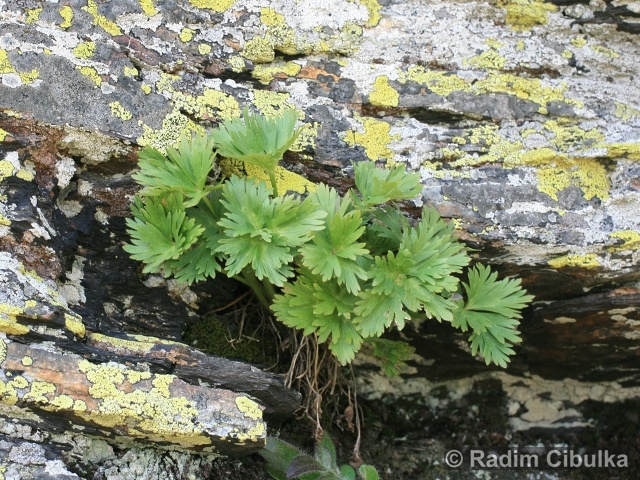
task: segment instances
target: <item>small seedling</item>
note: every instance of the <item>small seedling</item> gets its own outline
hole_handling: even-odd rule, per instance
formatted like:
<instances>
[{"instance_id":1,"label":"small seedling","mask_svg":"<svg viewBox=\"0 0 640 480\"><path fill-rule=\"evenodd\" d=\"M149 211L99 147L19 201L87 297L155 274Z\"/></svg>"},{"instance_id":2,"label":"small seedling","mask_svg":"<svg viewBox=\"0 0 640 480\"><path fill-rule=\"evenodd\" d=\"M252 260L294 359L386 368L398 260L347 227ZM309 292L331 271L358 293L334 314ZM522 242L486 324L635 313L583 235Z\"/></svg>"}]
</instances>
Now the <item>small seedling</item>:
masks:
<instances>
[{"instance_id":1,"label":"small seedling","mask_svg":"<svg viewBox=\"0 0 640 480\"><path fill-rule=\"evenodd\" d=\"M268 463L264 468L275 480L291 480L295 479L308 480L379 480L379 476L375 468L370 465L363 464L357 470L346 464L338 467L337 463L335 446L326 431L315 447L315 451L313 456L306 454L292 445L277 438L268 437L266 447L260 453Z\"/></svg>"}]
</instances>

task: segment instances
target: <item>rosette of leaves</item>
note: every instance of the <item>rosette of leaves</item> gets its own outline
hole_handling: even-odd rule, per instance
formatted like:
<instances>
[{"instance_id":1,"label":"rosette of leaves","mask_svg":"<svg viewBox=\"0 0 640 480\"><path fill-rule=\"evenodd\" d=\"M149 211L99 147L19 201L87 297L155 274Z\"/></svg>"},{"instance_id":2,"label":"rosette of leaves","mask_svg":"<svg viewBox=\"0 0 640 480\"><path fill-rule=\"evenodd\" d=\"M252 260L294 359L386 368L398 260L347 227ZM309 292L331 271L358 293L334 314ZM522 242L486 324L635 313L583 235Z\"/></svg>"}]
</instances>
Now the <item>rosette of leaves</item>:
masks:
<instances>
[{"instance_id":1,"label":"rosette of leaves","mask_svg":"<svg viewBox=\"0 0 640 480\"><path fill-rule=\"evenodd\" d=\"M335 446L325 431L321 440L316 444L313 456L306 454L296 447L277 438L267 437L266 447L258 453L267 461L265 469L270 476L277 480L291 480L295 479L310 480L379 480L379 475L373 466L365 464L361 465L357 470L346 464L338 466Z\"/></svg>"},{"instance_id":2,"label":"rosette of leaves","mask_svg":"<svg viewBox=\"0 0 640 480\"><path fill-rule=\"evenodd\" d=\"M299 133L295 130L296 113L291 110L278 119L267 119L244 110L243 118L227 121L208 138L201 134L190 141L182 139L177 149L168 149L166 155L152 149L143 149L136 179L143 188L132 205L133 218L126 220L132 240L125 248L133 258L145 262L144 272L160 272L190 283L212 277L219 271L249 285L279 321L325 343L341 364L349 363L365 343L379 357L386 372L393 375L414 350L408 345L379 338L391 328L402 329L409 320L422 317L445 321L468 334L472 352L482 355L486 362L506 366L515 344L521 341L517 328L522 310L532 299L515 279L497 280L497 275L481 265L468 269L472 259L449 225L431 208L425 208L420 219L412 225L402 213L396 203L413 198L421 192L420 177L397 165L387 169L378 168L372 161L354 164L355 187L342 197L335 189L321 185L305 199L291 195L281 196L262 181L234 176L220 183L210 181L214 167L213 140L222 155L255 163L269 172L273 183L276 164Z\"/></svg>"},{"instance_id":3,"label":"rosette of leaves","mask_svg":"<svg viewBox=\"0 0 640 480\"><path fill-rule=\"evenodd\" d=\"M263 169L269 176L274 193L278 195L275 177L276 167L286 151L291 147L298 137L301 130L295 128L298 116L295 110L285 110L280 116L269 118L253 113L246 106L241 118L230 119L221 124L218 129L212 131L211 135L215 142L220 155L228 158L245 162Z\"/></svg>"}]
</instances>

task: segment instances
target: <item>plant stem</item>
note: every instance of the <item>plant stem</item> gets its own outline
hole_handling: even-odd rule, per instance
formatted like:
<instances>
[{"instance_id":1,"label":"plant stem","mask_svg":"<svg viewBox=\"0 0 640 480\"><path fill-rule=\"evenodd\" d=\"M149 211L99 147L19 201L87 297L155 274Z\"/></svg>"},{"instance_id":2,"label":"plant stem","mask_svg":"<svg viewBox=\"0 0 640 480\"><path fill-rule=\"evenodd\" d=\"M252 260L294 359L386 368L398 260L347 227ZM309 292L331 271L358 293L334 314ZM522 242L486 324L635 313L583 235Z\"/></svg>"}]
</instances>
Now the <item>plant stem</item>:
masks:
<instances>
[{"instance_id":1,"label":"plant stem","mask_svg":"<svg viewBox=\"0 0 640 480\"><path fill-rule=\"evenodd\" d=\"M263 305L270 310L272 297L269 300L269 292L265 291L264 285L259 281L251 271L244 269L242 274L233 276L233 278L250 287L253 291L256 296Z\"/></svg>"},{"instance_id":2,"label":"plant stem","mask_svg":"<svg viewBox=\"0 0 640 480\"><path fill-rule=\"evenodd\" d=\"M278 197L278 192L276 180L275 175L275 170L276 169L268 171L268 172L273 190L274 197Z\"/></svg>"},{"instance_id":3,"label":"plant stem","mask_svg":"<svg viewBox=\"0 0 640 480\"><path fill-rule=\"evenodd\" d=\"M211 203L207 197L208 197L208 194L204 196L203 195L202 199L209 210L214 217L216 216L215 211Z\"/></svg>"}]
</instances>

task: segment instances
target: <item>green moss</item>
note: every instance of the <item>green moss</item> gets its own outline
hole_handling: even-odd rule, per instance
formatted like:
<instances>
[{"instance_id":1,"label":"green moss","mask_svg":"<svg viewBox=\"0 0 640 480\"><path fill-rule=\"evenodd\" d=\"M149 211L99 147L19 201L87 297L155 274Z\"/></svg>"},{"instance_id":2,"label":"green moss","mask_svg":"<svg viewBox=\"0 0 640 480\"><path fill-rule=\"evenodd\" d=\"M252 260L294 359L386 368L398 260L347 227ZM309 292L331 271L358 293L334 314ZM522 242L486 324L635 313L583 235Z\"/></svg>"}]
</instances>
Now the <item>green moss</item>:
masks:
<instances>
[{"instance_id":1,"label":"green moss","mask_svg":"<svg viewBox=\"0 0 640 480\"><path fill-rule=\"evenodd\" d=\"M252 363L273 365L276 361L276 346L254 339L244 338L238 341L238 333L234 326L229 326L219 318L211 316L202 319L190 325L183 335L183 340L192 346L206 353L223 357L239 359Z\"/></svg>"}]
</instances>

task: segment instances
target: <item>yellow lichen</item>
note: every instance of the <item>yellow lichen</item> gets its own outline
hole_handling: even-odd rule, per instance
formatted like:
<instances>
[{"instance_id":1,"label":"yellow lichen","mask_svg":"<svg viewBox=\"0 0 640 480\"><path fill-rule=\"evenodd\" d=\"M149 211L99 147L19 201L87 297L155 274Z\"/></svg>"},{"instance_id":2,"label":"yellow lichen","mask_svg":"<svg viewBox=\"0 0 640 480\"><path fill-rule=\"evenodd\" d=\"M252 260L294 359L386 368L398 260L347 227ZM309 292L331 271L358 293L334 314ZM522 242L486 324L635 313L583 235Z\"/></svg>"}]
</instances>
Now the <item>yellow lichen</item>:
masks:
<instances>
[{"instance_id":1,"label":"yellow lichen","mask_svg":"<svg viewBox=\"0 0 640 480\"><path fill-rule=\"evenodd\" d=\"M595 254L586 254L584 255L572 254L559 257L548 261L548 263L552 268L559 269L565 267L572 267L590 269L597 268L601 266Z\"/></svg>"},{"instance_id":2,"label":"yellow lichen","mask_svg":"<svg viewBox=\"0 0 640 480\"><path fill-rule=\"evenodd\" d=\"M1 364L5 361L7 354L7 345L4 339L0 339L0 364Z\"/></svg>"},{"instance_id":3,"label":"yellow lichen","mask_svg":"<svg viewBox=\"0 0 640 480\"><path fill-rule=\"evenodd\" d=\"M636 251L640 249L640 232L633 230L626 230L614 232L609 235L611 238L615 238L623 240L623 244L610 247L609 251Z\"/></svg>"},{"instance_id":4,"label":"yellow lichen","mask_svg":"<svg viewBox=\"0 0 640 480\"><path fill-rule=\"evenodd\" d=\"M139 72L138 72L137 68L133 67L124 67L123 72L124 75L128 77L132 77L137 76Z\"/></svg>"},{"instance_id":5,"label":"yellow lichen","mask_svg":"<svg viewBox=\"0 0 640 480\"><path fill-rule=\"evenodd\" d=\"M591 48L594 52L598 53L611 59L618 58L621 56L618 53L611 49L607 47L600 45L595 45L591 46Z\"/></svg>"},{"instance_id":6,"label":"yellow lichen","mask_svg":"<svg viewBox=\"0 0 640 480\"><path fill-rule=\"evenodd\" d=\"M263 7L260 11L260 18L263 24L271 27L285 24L284 16L276 12L275 9L268 7Z\"/></svg>"},{"instance_id":7,"label":"yellow lichen","mask_svg":"<svg viewBox=\"0 0 640 480\"><path fill-rule=\"evenodd\" d=\"M88 0L88 5L80 8L90 14L93 18L93 24L101 28L111 35L116 36L122 35L122 31L119 26L99 13L98 9L98 5L96 0Z\"/></svg>"},{"instance_id":8,"label":"yellow lichen","mask_svg":"<svg viewBox=\"0 0 640 480\"><path fill-rule=\"evenodd\" d=\"M26 366L30 366L33 364L33 360L32 358L28 356L24 356L21 360L22 365Z\"/></svg>"},{"instance_id":9,"label":"yellow lichen","mask_svg":"<svg viewBox=\"0 0 640 480\"><path fill-rule=\"evenodd\" d=\"M213 11L222 12L228 10L235 2L237 0L189 0L189 3L197 8L215 10Z\"/></svg>"},{"instance_id":10,"label":"yellow lichen","mask_svg":"<svg viewBox=\"0 0 640 480\"><path fill-rule=\"evenodd\" d=\"M88 337L95 342L106 343L113 346L113 347L120 348L139 353L144 354L148 353L157 343L157 339L150 337L137 336L136 340L128 340L104 335L99 333L91 332Z\"/></svg>"},{"instance_id":11,"label":"yellow lichen","mask_svg":"<svg viewBox=\"0 0 640 480\"><path fill-rule=\"evenodd\" d=\"M179 35L180 40L185 43L186 43L192 40L196 32L196 31L190 28L184 27L181 31Z\"/></svg>"},{"instance_id":12,"label":"yellow lichen","mask_svg":"<svg viewBox=\"0 0 640 480\"><path fill-rule=\"evenodd\" d=\"M37 79L38 79L40 74L39 73L36 69L34 69L29 72L24 72L19 74L19 76L23 84L27 85L32 83Z\"/></svg>"},{"instance_id":13,"label":"yellow lichen","mask_svg":"<svg viewBox=\"0 0 640 480\"><path fill-rule=\"evenodd\" d=\"M150 372L142 371L137 371L131 370L126 373L126 379L129 383L134 384L135 384L143 380L147 380L151 378L151 374Z\"/></svg>"},{"instance_id":14,"label":"yellow lichen","mask_svg":"<svg viewBox=\"0 0 640 480\"><path fill-rule=\"evenodd\" d=\"M146 94L150 94L152 90L151 86L144 84L141 86L141 90Z\"/></svg>"},{"instance_id":15,"label":"yellow lichen","mask_svg":"<svg viewBox=\"0 0 640 480\"><path fill-rule=\"evenodd\" d=\"M279 115L283 110L294 107L288 102L290 94L286 93L280 93L267 90L255 90L254 92L254 98L253 103L260 111L264 115L268 117L273 117ZM301 114L304 118L304 113L299 110L299 117Z\"/></svg>"},{"instance_id":16,"label":"yellow lichen","mask_svg":"<svg viewBox=\"0 0 640 480\"><path fill-rule=\"evenodd\" d=\"M32 381L30 385L30 391L24 394L23 399L26 400L31 400L35 402L48 403L49 401L48 395L50 395L56 392L56 387L53 383L42 381Z\"/></svg>"},{"instance_id":17,"label":"yellow lichen","mask_svg":"<svg viewBox=\"0 0 640 480\"><path fill-rule=\"evenodd\" d=\"M3 142L8 134L10 133L1 128L0 129L0 142ZM1 176L1 172L0 174Z\"/></svg>"},{"instance_id":18,"label":"yellow lichen","mask_svg":"<svg viewBox=\"0 0 640 480\"><path fill-rule=\"evenodd\" d=\"M264 422L258 422L245 433L239 432L235 433L235 439L242 444L249 440L254 442L263 437L266 431Z\"/></svg>"},{"instance_id":19,"label":"yellow lichen","mask_svg":"<svg viewBox=\"0 0 640 480\"><path fill-rule=\"evenodd\" d=\"M611 143L598 145L608 150L608 156L612 158L623 158L635 160L640 160L640 142L634 143Z\"/></svg>"},{"instance_id":20,"label":"yellow lichen","mask_svg":"<svg viewBox=\"0 0 640 480\"><path fill-rule=\"evenodd\" d=\"M14 173L15 169L14 165L10 162L6 160L2 160L1 162L0 160L0 180L12 176Z\"/></svg>"},{"instance_id":21,"label":"yellow lichen","mask_svg":"<svg viewBox=\"0 0 640 480\"><path fill-rule=\"evenodd\" d=\"M9 60L7 51L1 48L0 49L0 74L14 73L17 72Z\"/></svg>"},{"instance_id":22,"label":"yellow lichen","mask_svg":"<svg viewBox=\"0 0 640 480\"><path fill-rule=\"evenodd\" d=\"M409 67L406 72L401 72L399 80L403 83L410 81L425 85L429 90L438 95L445 96L457 91L471 91L471 86L465 80L454 74L448 74L444 72L429 70L421 66Z\"/></svg>"},{"instance_id":23,"label":"yellow lichen","mask_svg":"<svg viewBox=\"0 0 640 480\"><path fill-rule=\"evenodd\" d=\"M109 104L111 111L112 115L119 118L123 120L128 120L132 119L132 113L124 107L118 101L114 101Z\"/></svg>"},{"instance_id":24,"label":"yellow lichen","mask_svg":"<svg viewBox=\"0 0 640 480\"><path fill-rule=\"evenodd\" d=\"M618 102L614 102L616 107L614 114L617 118L621 119L623 122L627 122L633 118L640 117L640 110L634 108L626 104Z\"/></svg>"},{"instance_id":25,"label":"yellow lichen","mask_svg":"<svg viewBox=\"0 0 640 480\"><path fill-rule=\"evenodd\" d=\"M274 48L273 44L261 37L254 37L254 38L246 42L241 53L242 56L255 63L269 63L273 61L275 57Z\"/></svg>"},{"instance_id":26,"label":"yellow lichen","mask_svg":"<svg viewBox=\"0 0 640 480\"><path fill-rule=\"evenodd\" d=\"M585 199L589 200L596 197L603 201L608 199L609 195L610 182L605 167L596 160L588 158L571 158L549 148L542 148L528 151L521 154L519 160L520 164L536 167L536 173L538 180L538 189L557 201L557 193L573 185L579 187L583 192Z\"/></svg>"},{"instance_id":27,"label":"yellow lichen","mask_svg":"<svg viewBox=\"0 0 640 480\"><path fill-rule=\"evenodd\" d=\"M20 307L2 302L0 305L0 331L8 334L21 335L28 333L30 328L17 322L17 316L24 313L25 307Z\"/></svg>"},{"instance_id":28,"label":"yellow lichen","mask_svg":"<svg viewBox=\"0 0 640 480\"><path fill-rule=\"evenodd\" d=\"M16 172L16 177L20 178L26 182L31 182L35 177L35 176L32 171L31 173L29 170L24 170L26 169L22 168Z\"/></svg>"},{"instance_id":29,"label":"yellow lichen","mask_svg":"<svg viewBox=\"0 0 640 480\"><path fill-rule=\"evenodd\" d=\"M108 365L95 365L83 359L78 366L92 384L88 391L91 397L98 402L97 408L78 415L105 427L125 428L130 436L142 436L158 442L168 442L194 446L211 444L211 439L204 435L197 421L199 413L192 402L184 397L171 394L170 387L176 378L171 375L156 374L151 376L152 380L131 390L128 380L130 370L123 367Z\"/></svg>"},{"instance_id":30,"label":"yellow lichen","mask_svg":"<svg viewBox=\"0 0 640 480\"><path fill-rule=\"evenodd\" d=\"M267 66L259 64L255 66L254 70L252 72L252 76L257 79L263 84L268 84L277 76L283 76L292 77L298 74L302 66L294 62L281 63L278 64Z\"/></svg>"},{"instance_id":31,"label":"yellow lichen","mask_svg":"<svg viewBox=\"0 0 640 480\"><path fill-rule=\"evenodd\" d=\"M43 8L36 8L32 9L27 9L26 12L27 13L26 22L28 24L33 24L37 22L43 10Z\"/></svg>"},{"instance_id":32,"label":"yellow lichen","mask_svg":"<svg viewBox=\"0 0 640 480\"><path fill-rule=\"evenodd\" d=\"M276 167L275 175L276 179L276 184L279 192L293 192L301 194L309 193L316 190L316 185L303 177L282 167ZM270 185L270 179L267 173L262 169L254 165L248 164L238 161L227 159L223 159L219 162L222 172L226 175L236 174L242 176L246 176L264 181L268 185Z\"/></svg>"},{"instance_id":33,"label":"yellow lichen","mask_svg":"<svg viewBox=\"0 0 640 480\"><path fill-rule=\"evenodd\" d=\"M604 135L598 130L594 128L587 131L575 125L561 125L557 120L549 120L543 124L545 129L553 133L554 137L550 142L555 146L565 151L569 149L582 150L587 150L593 147L596 143L604 141Z\"/></svg>"},{"instance_id":34,"label":"yellow lichen","mask_svg":"<svg viewBox=\"0 0 640 480\"><path fill-rule=\"evenodd\" d=\"M573 52L567 49L566 49L562 52L561 56L566 59L571 59L573 56Z\"/></svg>"},{"instance_id":35,"label":"yellow lichen","mask_svg":"<svg viewBox=\"0 0 640 480\"><path fill-rule=\"evenodd\" d=\"M141 7L144 13L148 16L153 16L159 13L158 12L158 11L154 4L154 0L139 0L140 2Z\"/></svg>"},{"instance_id":36,"label":"yellow lichen","mask_svg":"<svg viewBox=\"0 0 640 480\"><path fill-rule=\"evenodd\" d=\"M75 317L67 313L66 312L64 316L65 320L65 327L70 331L80 338L84 338L86 333L86 329L80 317Z\"/></svg>"},{"instance_id":37,"label":"yellow lichen","mask_svg":"<svg viewBox=\"0 0 640 480\"><path fill-rule=\"evenodd\" d=\"M80 71L81 74L89 78L96 86L100 86L102 82L102 78L98 73L95 68L86 66L76 66L76 69Z\"/></svg>"},{"instance_id":38,"label":"yellow lichen","mask_svg":"<svg viewBox=\"0 0 640 480\"><path fill-rule=\"evenodd\" d=\"M242 412L245 418L250 418L256 420L262 419L262 412L258 404L254 401L244 396L238 396L235 401L239 411Z\"/></svg>"},{"instance_id":39,"label":"yellow lichen","mask_svg":"<svg viewBox=\"0 0 640 480\"><path fill-rule=\"evenodd\" d=\"M399 95L398 91L389 85L389 78L386 76L377 76L374 82L373 89L369 95L369 99L370 103L377 106L396 107L398 106L399 99Z\"/></svg>"},{"instance_id":40,"label":"yellow lichen","mask_svg":"<svg viewBox=\"0 0 640 480\"><path fill-rule=\"evenodd\" d=\"M563 83L558 87L545 86L540 79L519 77L513 74L501 73L490 73L486 78L473 84L473 91L477 93L505 93L516 97L534 102L540 105L539 112L544 114L548 113L547 108L548 103L555 101L562 102L580 107L583 106L582 102L567 98L563 95L566 87Z\"/></svg>"},{"instance_id":41,"label":"yellow lichen","mask_svg":"<svg viewBox=\"0 0 640 480\"><path fill-rule=\"evenodd\" d=\"M137 143L142 146L151 146L163 152L166 147L175 145L182 134L190 135L193 132L199 132L204 133L204 128L196 124L178 110L178 108L175 108L163 118L161 129L154 129L141 122L140 124L143 129L143 134L137 139Z\"/></svg>"},{"instance_id":42,"label":"yellow lichen","mask_svg":"<svg viewBox=\"0 0 640 480\"><path fill-rule=\"evenodd\" d=\"M504 68L506 62L506 58L498 53L497 47L493 47L493 48L486 50L480 54L464 61L463 64L482 69L493 69L500 70Z\"/></svg>"},{"instance_id":43,"label":"yellow lichen","mask_svg":"<svg viewBox=\"0 0 640 480\"><path fill-rule=\"evenodd\" d=\"M226 120L240 115L240 109L237 100L232 96L211 88L205 88L202 94L196 97L189 94L174 90L170 85L165 91L170 92L172 101L175 107L190 114L196 115L203 118L208 118L219 117Z\"/></svg>"},{"instance_id":44,"label":"yellow lichen","mask_svg":"<svg viewBox=\"0 0 640 480\"><path fill-rule=\"evenodd\" d=\"M347 132L344 141L352 146L361 146L365 149L365 153L370 160L392 159L393 154L389 147L392 140L398 140L400 137L396 135L390 136L390 125L386 122L370 118L365 118L362 123L364 131L363 133L353 130Z\"/></svg>"},{"instance_id":45,"label":"yellow lichen","mask_svg":"<svg viewBox=\"0 0 640 480\"><path fill-rule=\"evenodd\" d=\"M571 39L570 43L576 47L580 48L584 47L587 43L587 41L585 37L576 37L572 39Z\"/></svg>"},{"instance_id":46,"label":"yellow lichen","mask_svg":"<svg viewBox=\"0 0 640 480\"><path fill-rule=\"evenodd\" d=\"M96 44L92 41L85 41L87 42L82 42L77 46L73 50L73 54L78 58L87 59L93 56L95 52Z\"/></svg>"},{"instance_id":47,"label":"yellow lichen","mask_svg":"<svg viewBox=\"0 0 640 480\"><path fill-rule=\"evenodd\" d=\"M69 29L72 25L72 21L74 17L74 13L72 8L67 4L60 9L59 13L63 20L63 21L59 26L63 29Z\"/></svg>"},{"instance_id":48,"label":"yellow lichen","mask_svg":"<svg viewBox=\"0 0 640 480\"><path fill-rule=\"evenodd\" d=\"M369 13L369 18L366 25L369 27L373 27L377 26L380 21L382 17L380 11L382 7L377 0L357 0L366 7Z\"/></svg>"},{"instance_id":49,"label":"yellow lichen","mask_svg":"<svg viewBox=\"0 0 640 480\"><path fill-rule=\"evenodd\" d=\"M237 73L242 72L245 68L245 62L242 58L241 56L234 56L229 58L227 62L233 71Z\"/></svg>"},{"instance_id":50,"label":"yellow lichen","mask_svg":"<svg viewBox=\"0 0 640 480\"><path fill-rule=\"evenodd\" d=\"M527 31L538 25L545 25L548 21L548 12L558 12L558 7L552 4L544 2L543 0L503 0L500 2L504 5L506 2L506 22L513 30L520 31Z\"/></svg>"},{"instance_id":51,"label":"yellow lichen","mask_svg":"<svg viewBox=\"0 0 640 480\"><path fill-rule=\"evenodd\" d=\"M198 45L198 51L201 55L205 55L210 53L212 49L211 45L210 45L202 43Z\"/></svg>"}]
</instances>

